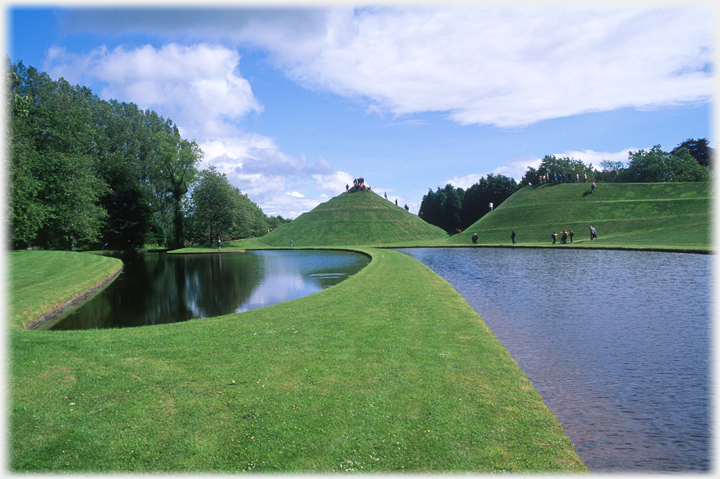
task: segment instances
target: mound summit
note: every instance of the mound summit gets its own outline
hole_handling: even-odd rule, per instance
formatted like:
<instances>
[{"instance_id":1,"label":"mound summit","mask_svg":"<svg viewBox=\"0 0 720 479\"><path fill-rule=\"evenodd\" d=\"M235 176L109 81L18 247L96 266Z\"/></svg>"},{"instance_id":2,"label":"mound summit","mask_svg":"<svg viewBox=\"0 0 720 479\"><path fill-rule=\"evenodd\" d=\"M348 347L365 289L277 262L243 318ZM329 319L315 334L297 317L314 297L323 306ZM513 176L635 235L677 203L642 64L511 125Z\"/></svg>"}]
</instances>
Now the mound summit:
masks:
<instances>
[{"instance_id":1,"label":"mound summit","mask_svg":"<svg viewBox=\"0 0 720 479\"><path fill-rule=\"evenodd\" d=\"M440 228L430 224L371 191L353 190L351 189L303 214L291 222L283 225L259 239L262 243L275 247L290 246L291 239L294 246L302 247L313 246L362 245L394 245L421 240L443 240L448 238L448 234Z\"/></svg>"}]
</instances>

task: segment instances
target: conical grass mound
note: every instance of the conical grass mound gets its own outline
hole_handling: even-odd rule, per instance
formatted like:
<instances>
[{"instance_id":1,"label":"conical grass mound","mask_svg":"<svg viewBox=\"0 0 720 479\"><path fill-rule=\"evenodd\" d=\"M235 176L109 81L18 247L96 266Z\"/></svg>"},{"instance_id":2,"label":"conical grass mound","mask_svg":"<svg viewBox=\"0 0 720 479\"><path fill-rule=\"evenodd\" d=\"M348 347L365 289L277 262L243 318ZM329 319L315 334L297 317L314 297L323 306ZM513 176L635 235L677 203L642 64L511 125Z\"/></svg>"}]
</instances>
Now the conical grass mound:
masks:
<instances>
[{"instance_id":1,"label":"conical grass mound","mask_svg":"<svg viewBox=\"0 0 720 479\"><path fill-rule=\"evenodd\" d=\"M260 242L272 246L289 247L292 240L295 247L317 246L368 245L397 245L428 240L444 240L449 236L441 229L428 223L391 202L370 191L361 191L349 190L303 214L291 222L282 225L267 235L260 238Z\"/></svg>"},{"instance_id":2,"label":"conical grass mound","mask_svg":"<svg viewBox=\"0 0 720 479\"><path fill-rule=\"evenodd\" d=\"M573 230L575 234L573 244L611 247L654 248L711 249L712 212L711 183L600 183L592 194L588 184L572 184L546 185L522 188L493 211L487 214L460 234L447 239L447 244L472 244L471 237L474 232L478 234L479 244L511 245L511 231L517 232L517 245L552 245L552 231L558 232L557 246L560 242L562 229ZM599 239L590 241L589 225L596 227Z\"/></svg>"}]
</instances>

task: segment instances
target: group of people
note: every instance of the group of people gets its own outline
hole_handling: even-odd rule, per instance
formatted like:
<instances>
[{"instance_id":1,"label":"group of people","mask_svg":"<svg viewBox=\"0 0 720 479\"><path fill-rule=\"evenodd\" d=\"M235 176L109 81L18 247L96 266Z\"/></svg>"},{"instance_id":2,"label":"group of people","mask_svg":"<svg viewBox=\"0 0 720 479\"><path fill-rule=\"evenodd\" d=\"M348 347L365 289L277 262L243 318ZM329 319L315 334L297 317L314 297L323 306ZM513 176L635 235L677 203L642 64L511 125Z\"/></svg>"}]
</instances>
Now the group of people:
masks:
<instances>
[{"instance_id":1,"label":"group of people","mask_svg":"<svg viewBox=\"0 0 720 479\"><path fill-rule=\"evenodd\" d=\"M573 175L570 173L551 174L540 175L539 178L540 184L548 183L552 182L555 183L573 182ZM575 183L580 183L581 179L580 175L576 172L575 179ZM584 182L587 183L588 181L587 174L583 174Z\"/></svg>"},{"instance_id":2,"label":"group of people","mask_svg":"<svg viewBox=\"0 0 720 479\"><path fill-rule=\"evenodd\" d=\"M574 233L572 229L568 230L564 229L561 232L561 244L567 244L567 240L569 236L570 240L572 244L573 240ZM557 232L553 232L551 236L553 241L552 244L555 244L558 236Z\"/></svg>"},{"instance_id":3,"label":"group of people","mask_svg":"<svg viewBox=\"0 0 720 479\"><path fill-rule=\"evenodd\" d=\"M567 239L569 238L572 244L573 240L574 233L572 229L568 231L564 229L561 232L561 237L560 244L567 244ZM597 239L597 233L595 228L590 224L590 239ZM552 244L556 244L557 236L558 236L557 232L553 232L551 236L552 240Z\"/></svg>"},{"instance_id":4,"label":"group of people","mask_svg":"<svg viewBox=\"0 0 720 479\"><path fill-rule=\"evenodd\" d=\"M370 185L365 185L365 183L364 178L360 177L353 180L353 187L355 190L370 191L371 189ZM350 186L346 184L346 191L348 191Z\"/></svg>"}]
</instances>

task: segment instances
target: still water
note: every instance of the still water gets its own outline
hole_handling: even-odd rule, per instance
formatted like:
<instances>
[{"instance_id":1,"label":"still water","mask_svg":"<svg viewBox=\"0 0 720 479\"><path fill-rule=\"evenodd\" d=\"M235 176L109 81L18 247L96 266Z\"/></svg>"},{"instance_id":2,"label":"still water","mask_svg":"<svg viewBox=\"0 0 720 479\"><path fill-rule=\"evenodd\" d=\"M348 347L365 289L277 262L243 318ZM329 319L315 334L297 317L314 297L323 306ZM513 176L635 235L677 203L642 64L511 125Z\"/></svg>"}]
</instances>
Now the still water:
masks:
<instances>
[{"instance_id":1,"label":"still water","mask_svg":"<svg viewBox=\"0 0 720 479\"><path fill-rule=\"evenodd\" d=\"M120 256L124 264L122 274L103 291L59 322L51 329L62 330L129 327L169 323L246 311L305 296L336 284L359 271L370 262L369 257L361 254L341 251L248 251L244 253L200 254L181 254L147 253Z\"/></svg>"},{"instance_id":2,"label":"still water","mask_svg":"<svg viewBox=\"0 0 720 479\"><path fill-rule=\"evenodd\" d=\"M588 468L594 472L697 472L710 470L710 357L712 259L709 255L648 252L529 249L401 249L434 270L466 298L508 350L561 423Z\"/></svg>"}]
</instances>

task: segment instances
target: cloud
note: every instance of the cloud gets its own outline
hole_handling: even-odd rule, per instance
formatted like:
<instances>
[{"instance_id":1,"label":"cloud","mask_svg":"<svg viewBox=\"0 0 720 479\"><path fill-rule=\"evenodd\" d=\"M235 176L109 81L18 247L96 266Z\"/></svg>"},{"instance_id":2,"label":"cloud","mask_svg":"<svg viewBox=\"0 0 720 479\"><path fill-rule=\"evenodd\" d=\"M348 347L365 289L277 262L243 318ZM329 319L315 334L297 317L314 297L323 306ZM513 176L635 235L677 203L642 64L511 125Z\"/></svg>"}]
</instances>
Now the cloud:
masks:
<instances>
[{"instance_id":1,"label":"cloud","mask_svg":"<svg viewBox=\"0 0 720 479\"><path fill-rule=\"evenodd\" d=\"M713 54L711 10L701 8L522 8L364 9L329 11L323 35L304 34L290 41L287 34L267 29L245 28L237 36L266 48L277 66L301 85L367 101L369 110L386 111L398 115L432 111L445 112L457 123L519 127L548 119L625 108L649 109L709 100L714 82L710 70Z\"/></svg>"},{"instance_id":2,"label":"cloud","mask_svg":"<svg viewBox=\"0 0 720 479\"><path fill-rule=\"evenodd\" d=\"M154 110L175 122L185 137L194 138L218 138L233 133L234 128L232 122L241 118L252 111L261 112L263 108L253 95L249 82L240 76L238 70L240 55L234 50L222 46L202 44L185 46L171 43L158 48L148 45L130 49L119 47L109 51L105 46L97 47L85 55L71 54L65 48L54 47L47 52L46 70L54 78L63 77L70 82L85 84L99 82L105 85L98 94L101 98L135 102L140 108Z\"/></svg>"},{"instance_id":3,"label":"cloud","mask_svg":"<svg viewBox=\"0 0 720 479\"><path fill-rule=\"evenodd\" d=\"M713 10L707 7L508 7L380 8L213 9L73 10L64 17L64 30L71 32L91 29L124 33L141 32L178 41L190 39L261 48L268 52L270 61L290 78L309 89L328 91L363 102L369 111L402 115L424 112L444 112L453 122L515 128L549 119L624 108L647 110L688 103L708 102L713 89Z\"/></svg>"},{"instance_id":4,"label":"cloud","mask_svg":"<svg viewBox=\"0 0 720 479\"><path fill-rule=\"evenodd\" d=\"M594 169L601 169L600 163L603 161L610 161L615 162L619 161L627 164L630 151L637 151L641 148L634 148L630 147L618 152L597 152L592 150L576 151L567 151L559 154L555 154L556 157L568 157L583 161L587 165L592 164Z\"/></svg>"}]
</instances>

